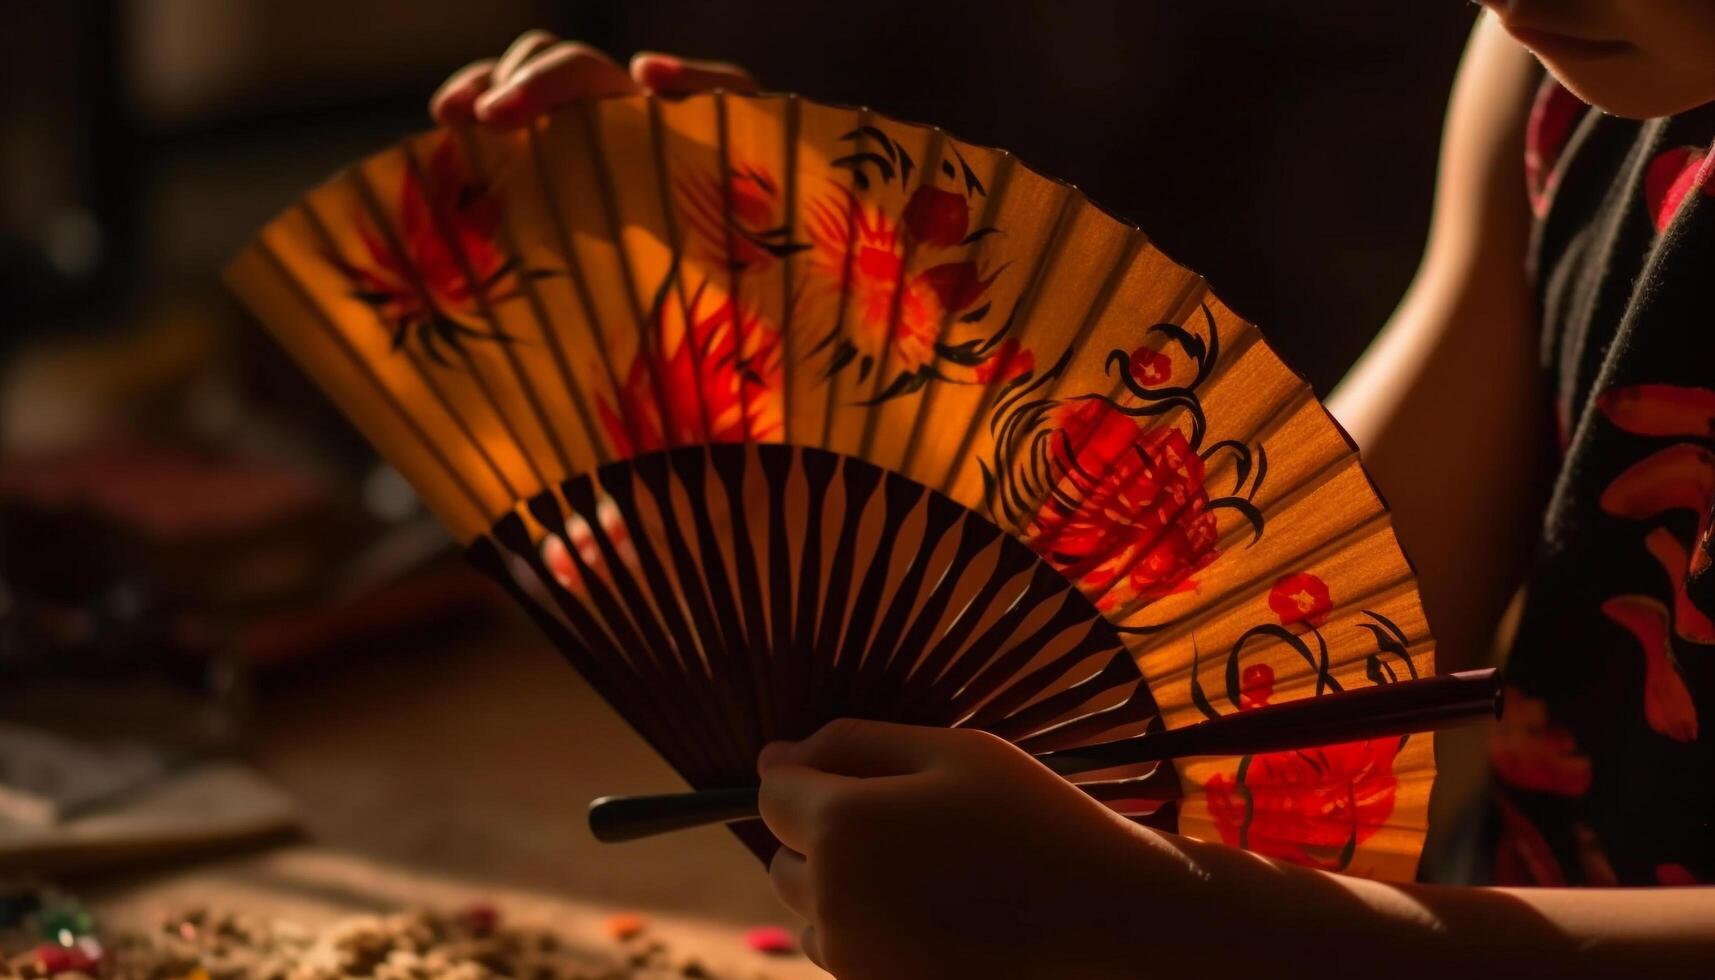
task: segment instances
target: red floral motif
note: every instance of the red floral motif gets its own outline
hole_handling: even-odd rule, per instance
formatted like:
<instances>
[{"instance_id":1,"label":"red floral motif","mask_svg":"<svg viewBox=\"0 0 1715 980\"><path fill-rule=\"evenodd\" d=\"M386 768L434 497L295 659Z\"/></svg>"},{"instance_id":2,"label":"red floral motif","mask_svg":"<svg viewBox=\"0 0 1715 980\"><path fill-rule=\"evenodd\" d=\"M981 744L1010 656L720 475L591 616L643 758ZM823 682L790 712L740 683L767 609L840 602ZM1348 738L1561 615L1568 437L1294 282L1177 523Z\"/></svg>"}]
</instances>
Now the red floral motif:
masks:
<instances>
[{"instance_id":1,"label":"red floral motif","mask_svg":"<svg viewBox=\"0 0 1715 980\"><path fill-rule=\"evenodd\" d=\"M1241 675L1240 701L1239 706L1241 710L1267 706L1272 697L1275 675L1272 667L1264 662L1246 666Z\"/></svg>"},{"instance_id":2,"label":"red floral motif","mask_svg":"<svg viewBox=\"0 0 1715 980\"><path fill-rule=\"evenodd\" d=\"M1574 124L1587 106L1568 90L1554 81L1539 90L1527 123L1525 162L1527 188L1533 210L1539 216L1546 212L1547 199L1555 183L1554 167L1570 137Z\"/></svg>"},{"instance_id":3,"label":"red floral motif","mask_svg":"<svg viewBox=\"0 0 1715 980\"><path fill-rule=\"evenodd\" d=\"M767 168L753 164L738 164L729 174L725 192L717 175L694 175L682 170L675 180L675 188L687 225L699 241L694 254L701 259L724 266L727 262L729 244L733 266L740 272L759 271L774 261L780 249L792 249L785 240L771 241L769 235L783 220L779 186ZM731 213L730 229L724 216Z\"/></svg>"},{"instance_id":4,"label":"red floral motif","mask_svg":"<svg viewBox=\"0 0 1715 980\"><path fill-rule=\"evenodd\" d=\"M634 357L614 404L602 397L596 406L605 430L622 456L697 442L765 441L779 437L783 428L783 377L778 334L754 316L736 313L730 298L711 298L706 286L691 293L685 307L670 295L654 316L655 345Z\"/></svg>"},{"instance_id":5,"label":"red floral motif","mask_svg":"<svg viewBox=\"0 0 1715 980\"><path fill-rule=\"evenodd\" d=\"M1663 151L1650 162L1644 176L1644 193L1649 212L1658 232L1666 231L1687 195L1698 188L1705 194L1715 194L1715 187L1709 180L1711 165L1715 160L1706 153L1705 149L1693 146L1682 146Z\"/></svg>"},{"instance_id":6,"label":"red floral motif","mask_svg":"<svg viewBox=\"0 0 1715 980\"><path fill-rule=\"evenodd\" d=\"M1681 742L1694 742L1698 734L1698 719L1695 705L1673 657L1668 634L1668 611L1657 599L1639 595L1624 595L1611 598L1602 604L1602 613L1635 636L1645 657L1644 708L1645 719L1653 730L1666 737Z\"/></svg>"},{"instance_id":7,"label":"red floral motif","mask_svg":"<svg viewBox=\"0 0 1715 980\"><path fill-rule=\"evenodd\" d=\"M846 294L852 316L846 334L857 355L879 360L886 346L888 326L892 323L891 356L907 375L935 363L942 324L981 306L999 270L987 273L971 260L939 263L902 278L904 240L900 228L882 208L868 205L841 187L839 196L818 201L807 209L806 229L812 246L809 266L825 290ZM925 229L940 234L939 227Z\"/></svg>"},{"instance_id":8,"label":"red floral motif","mask_svg":"<svg viewBox=\"0 0 1715 980\"><path fill-rule=\"evenodd\" d=\"M1644 384L1611 388L1602 392L1595 401L1599 409L1616 427L1638 435L1657 436L1715 437L1715 392L1703 388L1663 384Z\"/></svg>"},{"instance_id":9,"label":"red floral motif","mask_svg":"<svg viewBox=\"0 0 1715 980\"><path fill-rule=\"evenodd\" d=\"M1171 359L1164 353L1145 347L1140 347L1132 352L1129 364L1130 374L1139 384L1146 388L1158 387L1171 381L1172 369Z\"/></svg>"},{"instance_id":10,"label":"red floral motif","mask_svg":"<svg viewBox=\"0 0 1715 980\"><path fill-rule=\"evenodd\" d=\"M1032 352L1022 347L1016 339L1008 339L994 353L975 367L976 380L983 383L1010 381L1034 371L1034 357Z\"/></svg>"},{"instance_id":11,"label":"red floral motif","mask_svg":"<svg viewBox=\"0 0 1715 980\"><path fill-rule=\"evenodd\" d=\"M920 242L937 246L951 246L959 244L964 238L969 228L969 207L965 196L923 184L913 193L904 210L903 215L908 231Z\"/></svg>"},{"instance_id":12,"label":"red floral motif","mask_svg":"<svg viewBox=\"0 0 1715 980\"><path fill-rule=\"evenodd\" d=\"M1592 776L1590 760L1577 752L1574 738L1568 730L1549 721L1547 702L1526 696L1515 688L1507 687L1503 701L1503 713L1489 737L1490 758L1498 776L1509 785L1525 790L1571 797L1583 795L1590 787Z\"/></svg>"},{"instance_id":13,"label":"red floral motif","mask_svg":"<svg viewBox=\"0 0 1715 980\"><path fill-rule=\"evenodd\" d=\"M1251 757L1241 780L1220 772L1203 784L1209 812L1225 843L1246 848L1259 854L1316 867L1337 869L1340 855L1352 844L1362 844L1386 824L1394 809L1397 785L1392 765L1400 747L1400 738L1391 737L1340 744L1312 750L1263 754Z\"/></svg>"},{"instance_id":14,"label":"red floral motif","mask_svg":"<svg viewBox=\"0 0 1715 980\"><path fill-rule=\"evenodd\" d=\"M393 347L403 346L415 328L426 353L440 359L438 341L457 346L464 337L495 337L486 328L456 321L476 316L478 294L492 303L509 298L517 292L513 265L493 242L499 221L499 206L492 196L466 173L452 138L443 138L431 152L421 181L416 168L406 168L402 181L397 216L402 257L396 253L387 236L362 216L356 225L369 260L367 264L340 264L357 283L356 296L376 309L394 330ZM460 253L470 272L460 262Z\"/></svg>"},{"instance_id":15,"label":"red floral motif","mask_svg":"<svg viewBox=\"0 0 1715 980\"><path fill-rule=\"evenodd\" d=\"M1027 536L1028 543L1107 610L1139 599L1148 600L1196 586L1192 575L1217 557L1215 518L1208 508L1203 462L1175 428L1143 428L1103 398L1081 398L1057 408L1051 445L1053 471L1060 475L1061 487L1041 508Z\"/></svg>"},{"instance_id":16,"label":"red floral motif","mask_svg":"<svg viewBox=\"0 0 1715 980\"><path fill-rule=\"evenodd\" d=\"M1320 578L1307 572L1297 572L1282 577L1276 581L1268 596L1268 603L1279 618L1283 626L1293 627L1301 624L1313 628L1320 627L1325 623L1332 608L1332 603L1328 587Z\"/></svg>"}]
</instances>

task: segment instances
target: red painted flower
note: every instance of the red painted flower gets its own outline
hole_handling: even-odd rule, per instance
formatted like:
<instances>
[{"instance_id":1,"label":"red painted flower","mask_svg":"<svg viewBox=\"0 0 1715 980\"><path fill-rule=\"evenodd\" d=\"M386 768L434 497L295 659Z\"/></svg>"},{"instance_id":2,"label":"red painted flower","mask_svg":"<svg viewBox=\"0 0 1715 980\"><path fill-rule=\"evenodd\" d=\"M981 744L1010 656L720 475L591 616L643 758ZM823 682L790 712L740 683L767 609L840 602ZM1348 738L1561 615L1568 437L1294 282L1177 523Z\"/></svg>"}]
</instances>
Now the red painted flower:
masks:
<instances>
[{"instance_id":1,"label":"red painted flower","mask_svg":"<svg viewBox=\"0 0 1715 980\"><path fill-rule=\"evenodd\" d=\"M759 271L775 260L775 251L793 248L784 238L772 239L765 236L784 223L779 187L767 168L753 164L738 164L731 170L724 193L718 175L693 175L688 168L679 172L674 181L680 208L690 229L697 237L696 256L704 260L724 267L730 246L732 263L740 272ZM730 229L725 218L729 213L732 219Z\"/></svg>"},{"instance_id":2,"label":"red painted flower","mask_svg":"<svg viewBox=\"0 0 1715 980\"><path fill-rule=\"evenodd\" d=\"M918 241L935 246L950 246L959 244L966 235L969 224L969 205L962 195L923 184L913 193L903 212L906 227Z\"/></svg>"},{"instance_id":3,"label":"red painted flower","mask_svg":"<svg viewBox=\"0 0 1715 980\"><path fill-rule=\"evenodd\" d=\"M1667 228L1686 197L1695 189L1701 189L1704 194L1715 195L1715 185L1710 182L1710 169L1715 157L1708 156L1702 147L1683 146L1662 151L1650 163L1644 176L1644 192L1650 215L1658 232Z\"/></svg>"},{"instance_id":4,"label":"red painted flower","mask_svg":"<svg viewBox=\"0 0 1715 980\"><path fill-rule=\"evenodd\" d=\"M1103 398L1083 398L1058 408L1050 441L1051 461L1059 488L1041 508L1029 532L1028 543L1096 600L1099 608L1112 609L1135 600L1150 600L1195 586L1192 575L1217 557L1215 516L1208 510L1203 463L1177 428L1143 428Z\"/></svg>"},{"instance_id":5,"label":"red painted flower","mask_svg":"<svg viewBox=\"0 0 1715 980\"><path fill-rule=\"evenodd\" d=\"M975 368L976 379L983 383L1010 381L1030 373L1034 368L1034 357L1031 351L1022 347L1016 339L1008 339L991 355Z\"/></svg>"},{"instance_id":6,"label":"red painted flower","mask_svg":"<svg viewBox=\"0 0 1715 980\"><path fill-rule=\"evenodd\" d=\"M356 296L374 307L393 328L395 348L411 339L410 330L428 328L419 336L427 353L440 357L437 340L454 344L466 336L492 336L485 326L470 323L477 313L477 295L496 303L511 296L516 288L512 265L493 242L499 221L498 202L466 173L452 138L442 138L430 155L420 181L415 167L404 170L396 219L403 258L394 249L388 236L361 217L357 227L369 259L367 264L340 264L357 282Z\"/></svg>"},{"instance_id":7,"label":"red painted flower","mask_svg":"<svg viewBox=\"0 0 1715 980\"><path fill-rule=\"evenodd\" d=\"M1272 697L1275 678L1273 668L1264 662L1246 666L1241 675L1240 704L1241 710L1267 706Z\"/></svg>"},{"instance_id":8,"label":"red painted flower","mask_svg":"<svg viewBox=\"0 0 1715 980\"><path fill-rule=\"evenodd\" d=\"M778 334L753 315L735 313L731 299L709 296L706 285L690 293L687 312L674 295L664 302L654 324L657 339L650 354L641 353L633 359L615 403L600 398L597 407L604 427L621 456L698 442L764 441L779 437L783 427L783 377Z\"/></svg>"},{"instance_id":9,"label":"red painted flower","mask_svg":"<svg viewBox=\"0 0 1715 980\"><path fill-rule=\"evenodd\" d=\"M1131 353L1129 370L1132 378L1145 388L1152 388L1166 384L1171 380L1172 370L1171 360L1165 353L1145 347L1139 347Z\"/></svg>"},{"instance_id":10,"label":"red painted flower","mask_svg":"<svg viewBox=\"0 0 1715 980\"><path fill-rule=\"evenodd\" d=\"M1260 854L1309 866L1338 869L1340 855L1352 844L1362 844L1386 824L1395 806L1397 780L1392 769L1401 739L1388 737L1298 751L1252 756L1241 781L1225 773L1216 774L1203 785L1210 815L1225 842Z\"/></svg>"},{"instance_id":11,"label":"red painted flower","mask_svg":"<svg viewBox=\"0 0 1715 980\"><path fill-rule=\"evenodd\" d=\"M890 358L905 373L915 372L938 361L937 343L944 324L983 305L998 271L986 274L976 262L966 260L938 263L916 273L904 274L902 232L891 216L881 208L868 205L841 187L838 194L813 203L807 210L806 231L812 245L808 267L822 296L846 300L850 312L845 336L858 355L879 360L888 346L888 327L892 327Z\"/></svg>"},{"instance_id":12,"label":"red painted flower","mask_svg":"<svg viewBox=\"0 0 1715 980\"><path fill-rule=\"evenodd\" d=\"M1291 627L1301 623L1313 628L1323 626L1332 608L1330 593L1325 583L1318 577L1307 572L1299 572L1284 576L1277 580L1270 592L1268 599L1269 605L1280 619L1282 625Z\"/></svg>"}]
</instances>

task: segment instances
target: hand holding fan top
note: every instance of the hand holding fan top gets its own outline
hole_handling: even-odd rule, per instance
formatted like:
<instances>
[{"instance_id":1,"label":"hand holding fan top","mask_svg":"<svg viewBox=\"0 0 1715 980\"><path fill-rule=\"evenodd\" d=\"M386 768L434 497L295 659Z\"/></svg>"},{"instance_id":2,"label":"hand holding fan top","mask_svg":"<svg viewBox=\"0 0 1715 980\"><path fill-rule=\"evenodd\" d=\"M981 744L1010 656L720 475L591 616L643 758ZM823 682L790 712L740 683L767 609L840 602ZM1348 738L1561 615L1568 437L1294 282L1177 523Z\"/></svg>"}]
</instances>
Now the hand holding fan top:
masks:
<instances>
[{"instance_id":1,"label":"hand holding fan top","mask_svg":"<svg viewBox=\"0 0 1715 980\"><path fill-rule=\"evenodd\" d=\"M1295 700L1431 675L1432 645L1409 567L1351 445L1302 381L1195 276L1068 186L936 130L798 98L715 94L672 101L630 96L572 107L518 132L433 131L355 165L281 213L229 267L228 281L492 575L531 613L588 681L697 788L744 785L766 740L801 737L837 715L989 729L1036 753L1063 751ZM1392 734L1311 749L1115 766L1082 784L1111 807L1173 829L1324 868L1402 879L1414 873L1434 771L1430 737ZM733 829L764 854L773 841L752 822Z\"/></svg>"}]
</instances>

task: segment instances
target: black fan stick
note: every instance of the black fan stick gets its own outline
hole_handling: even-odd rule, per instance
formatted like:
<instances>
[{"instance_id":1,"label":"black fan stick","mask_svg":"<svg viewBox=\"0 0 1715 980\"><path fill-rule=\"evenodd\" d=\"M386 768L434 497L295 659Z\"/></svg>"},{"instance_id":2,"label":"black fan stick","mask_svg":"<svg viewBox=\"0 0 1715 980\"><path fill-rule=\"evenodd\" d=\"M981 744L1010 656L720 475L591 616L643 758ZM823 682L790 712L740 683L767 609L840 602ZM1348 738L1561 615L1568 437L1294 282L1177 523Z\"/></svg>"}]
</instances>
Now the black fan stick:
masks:
<instances>
[{"instance_id":1,"label":"black fan stick","mask_svg":"<svg viewBox=\"0 0 1715 980\"><path fill-rule=\"evenodd\" d=\"M1177 729L1162 730L1130 738L1038 755L1038 759L1058 774L1068 776L1117 767L1196 756L1236 756L1288 750L1444 729L1499 715L1501 694L1499 672L1493 667L1328 694L1253 709ZM591 802L588 817L592 834L603 842L620 842L710 824L758 818L758 787L743 785L669 794L603 797Z\"/></svg>"}]
</instances>

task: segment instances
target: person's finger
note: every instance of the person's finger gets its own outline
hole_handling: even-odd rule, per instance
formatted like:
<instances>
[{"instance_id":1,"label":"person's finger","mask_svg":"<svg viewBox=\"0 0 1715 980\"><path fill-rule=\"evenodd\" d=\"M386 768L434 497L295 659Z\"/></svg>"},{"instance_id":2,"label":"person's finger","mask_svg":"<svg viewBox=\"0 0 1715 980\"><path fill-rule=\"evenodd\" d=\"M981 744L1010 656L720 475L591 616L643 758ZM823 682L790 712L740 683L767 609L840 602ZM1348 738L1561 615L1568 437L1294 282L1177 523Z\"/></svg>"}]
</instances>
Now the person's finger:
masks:
<instances>
[{"instance_id":1,"label":"person's finger","mask_svg":"<svg viewBox=\"0 0 1715 980\"><path fill-rule=\"evenodd\" d=\"M774 891L783 904L806 921L814 921L814 910L812 906L808 864L804 855L783 846L776 851L769 865L769 874Z\"/></svg>"},{"instance_id":2,"label":"person's finger","mask_svg":"<svg viewBox=\"0 0 1715 980\"><path fill-rule=\"evenodd\" d=\"M755 92L758 88L756 80L741 67L727 62L683 59L676 56L653 52L639 52L630 61L630 76L643 88L666 94L686 94L717 89L743 93Z\"/></svg>"},{"instance_id":3,"label":"person's finger","mask_svg":"<svg viewBox=\"0 0 1715 980\"><path fill-rule=\"evenodd\" d=\"M503 85L510 81L531 58L555 44L559 42L559 38L550 32L538 29L533 29L523 33L511 43L496 63L494 75L494 85Z\"/></svg>"},{"instance_id":4,"label":"person's finger","mask_svg":"<svg viewBox=\"0 0 1715 980\"><path fill-rule=\"evenodd\" d=\"M474 121L474 104L477 98L491 87L496 59L484 59L472 63L456 72L443 83L431 98L428 109L432 118L438 125L455 125Z\"/></svg>"},{"instance_id":5,"label":"person's finger","mask_svg":"<svg viewBox=\"0 0 1715 980\"><path fill-rule=\"evenodd\" d=\"M827 813L836 806L841 796L855 791L858 781L801 765L775 765L763 773L759 789L759 813L767 827L784 846L801 854L812 855L811 843L819 826L823 825Z\"/></svg>"},{"instance_id":6,"label":"person's finger","mask_svg":"<svg viewBox=\"0 0 1715 980\"><path fill-rule=\"evenodd\" d=\"M804 741L770 743L758 759L759 772L765 774L769 766L784 764L806 766L843 776L872 777L903 775L923 771L943 755L949 734L946 730L857 719L834 719Z\"/></svg>"},{"instance_id":7,"label":"person's finger","mask_svg":"<svg viewBox=\"0 0 1715 980\"><path fill-rule=\"evenodd\" d=\"M639 89L626 72L600 52L588 46L571 42L559 42L530 60L504 84L492 88L476 101L475 110L477 120L485 125L500 129L519 127L538 115L577 101L634 93Z\"/></svg>"},{"instance_id":8,"label":"person's finger","mask_svg":"<svg viewBox=\"0 0 1715 980\"><path fill-rule=\"evenodd\" d=\"M814 926L808 926L801 932L800 943L801 952L818 968L828 971L828 967L825 961L818 932Z\"/></svg>"}]
</instances>

